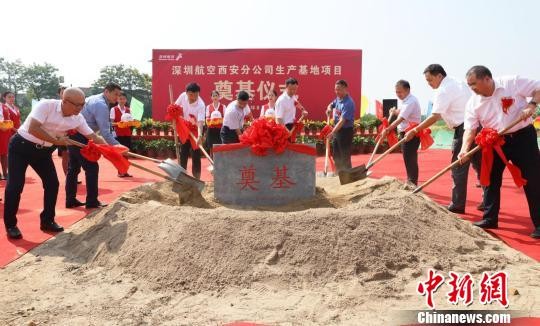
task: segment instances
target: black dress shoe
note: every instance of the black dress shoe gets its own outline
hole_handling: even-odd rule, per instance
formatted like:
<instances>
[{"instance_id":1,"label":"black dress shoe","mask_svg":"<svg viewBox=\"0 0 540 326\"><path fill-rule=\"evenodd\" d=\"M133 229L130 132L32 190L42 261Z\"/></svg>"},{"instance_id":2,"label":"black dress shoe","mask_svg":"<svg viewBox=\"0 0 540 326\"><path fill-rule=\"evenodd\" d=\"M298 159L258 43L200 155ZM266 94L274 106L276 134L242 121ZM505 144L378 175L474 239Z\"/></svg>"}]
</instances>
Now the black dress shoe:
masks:
<instances>
[{"instance_id":1,"label":"black dress shoe","mask_svg":"<svg viewBox=\"0 0 540 326\"><path fill-rule=\"evenodd\" d=\"M533 238L540 239L540 228L536 228L536 229L530 236Z\"/></svg>"},{"instance_id":2,"label":"black dress shoe","mask_svg":"<svg viewBox=\"0 0 540 326\"><path fill-rule=\"evenodd\" d=\"M447 208L449 211L457 214L464 214L465 212L465 208L457 208L452 205L449 205Z\"/></svg>"},{"instance_id":3,"label":"black dress shoe","mask_svg":"<svg viewBox=\"0 0 540 326\"><path fill-rule=\"evenodd\" d=\"M15 239L20 239L22 238L22 234L18 228L17 226L13 226L15 227L7 228L6 230L8 238Z\"/></svg>"},{"instance_id":4,"label":"black dress shoe","mask_svg":"<svg viewBox=\"0 0 540 326\"><path fill-rule=\"evenodd\" d=\"M483 211L485 210L485 207L482 201L476 208L478 209L476 210Z\"/></svg>"},{"instance_id":5,"label":"black dress shoe","mask_svg":"<svg viewBox=\"0 0 540 326\"><path fill-rule=\"evenodd\" d=\"M106 207L107 205L108 204L104 203L99 202L95 204L86 204L86 207L87 209L98 208Z\"/></svg>"},{"instance_id":6,"label":"black dress shoe","mask_svg":"<svg viewBox=\"0 0 540 326\"><path fill-rule=\"evenodd\" d=\"M61 232L64 231L64 228L56 223L57 222L53 222L49 223L41 223L40 228L43 231L57 232Z\"/></svg>"},{"instance_id":7,"label":"black dress shoe","mask_svg":"<svg viewBox=\"0 0 540 326\"><path fill-rule=\"evenodd\" d=\"M72 208L84 206L87 203L81 202L80 201L76 199L73 201L66 202L66 208Z\"/></svg>"},{"instance_id":8,"label":"black dress shoe","mask_svg":"<svg viewBox=\"0 0 540 326\"><path fill-rule=\"evenodd\" d=\"M472 224L476 226L485 229L494 229L498 228L498 223L483 219L483 220L476 222L475 222Z\"/></svg>"}]
</instances>

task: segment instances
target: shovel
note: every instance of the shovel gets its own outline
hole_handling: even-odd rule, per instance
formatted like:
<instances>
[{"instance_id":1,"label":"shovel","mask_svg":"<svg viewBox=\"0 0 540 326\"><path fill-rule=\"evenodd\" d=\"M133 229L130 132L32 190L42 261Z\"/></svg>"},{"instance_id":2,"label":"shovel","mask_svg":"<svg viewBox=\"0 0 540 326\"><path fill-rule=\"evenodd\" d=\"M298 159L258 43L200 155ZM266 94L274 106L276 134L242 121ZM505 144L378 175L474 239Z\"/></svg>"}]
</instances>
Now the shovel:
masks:
<instances>
[{"instance_id":1,"label":"shovel","mask_svg":"<svg viewBox=\"0 0 540 326\"><path fill-rule=\"evenodd\" d=\"M448 171L457 166L461 164L461 160L459 159L446 167L434 176L428 180L423 184L415 189L414 189L413 193L417 193L427 186L433 182ZM521 117L514 121L504 129L498 133L499 137L503 135L509 130L523 120ZM463 158L469 158L482 148L478 146L471 150L466 153Z\"/></svg>"},{"instance_id":2,"label":"shovel","mask_svg":"<svg viewBox=\"0 0 540 326\"><path fill-rule=\"evenodd\" d=\"M178 142L178 136L176 127L176 123L175 119L172 119L172 124L173 134L175 146L175 151L177 158L179 164L180 162L180 152ZM173 94L172 86L173 85L169 84L169 91L170 103L172 104L174 99Z\"/></svg>"},{"instance_id":3,"label":"shovel","mask_svg":"<svg viewBox=\"0 0 540 326\"><path fill-rule=\"evenodd\" d=\"M180 163L180 159L178 135L176 129L176 121L173 119L172 123L173 127L173 132L175 144L176 153L178 160ZM211 164L208 168L209 171L213 171L214 161L203 147L202 144L199 148L203 154L208 160ZM172 85L169 84L169 92L170 102L173 103L173 98L174 100L173 94ZM189 133L191 138L196 141L197 139L191 131Z\"/></svg>"},{"instance_id":4,"label":"shovel","mask_svg":"<svg viewBox=\"0 0 540 326\"><path fill-rule=\"evenodd\" d=\"M364 166L364 164L350 169L340 171L339 174L340 184L342 185L354 182L368 177L370 173L368 171L370 168L392 152L406 140L404 138L392 146L373 161Z\"/></svg>"},{"instance_id":5,"label":"shovel","mask_svg":"<svg viewBox=\"0 0 540 326\"><path fill-rule=\"evenodd\" d=\"M182 185L186 185L198 189L200 193L204 188L205 184L204 182L188 175L184 169L171 159L167 159L166 161L162 161L152 158L129 152L127 152L128 155L134 157L143 159L158 163L159 163L158 167L165 171L168 175L165 175L147 168L134 162L130 161L130 164L137 168L168 180ZM67 142L75 146L81 147L85 147L85 145L79 142L69 139L68 138Z\"/></svg>"},{"instance_id":6,"label":"shovel","mask_svg":"<svg viewBox=\"0 0 540 326\"><path fill-rule=\"evenodd\" d=\"M328 167L329 169L330 151L330 138L326 136L325 143L325 158L324 171L317 173L317 176L322 177L334 177L334 172L330 173ZM329 127L330 123L330 115L328 115L327 120L327 124Z\"/></svg>"},{"instance_id":7,"label":"shovel","mask_svg":"<svg viewBox=\"0 0 540 326\"><path fill-rule=\"evenodd\" d=\"M172 159L168 158L164 161L129 152L126 152L129 156L147 160L157 163L159 168L166 172L167 176L165 176L162 174L146 168L130 161L130 164L137 168L141 169L145 171L164 178L171 181L184 185L192 186L200 191L201 193L205 186L204 182L187 174L187 171L176 162Z\"/></svg>"}]
</instances>

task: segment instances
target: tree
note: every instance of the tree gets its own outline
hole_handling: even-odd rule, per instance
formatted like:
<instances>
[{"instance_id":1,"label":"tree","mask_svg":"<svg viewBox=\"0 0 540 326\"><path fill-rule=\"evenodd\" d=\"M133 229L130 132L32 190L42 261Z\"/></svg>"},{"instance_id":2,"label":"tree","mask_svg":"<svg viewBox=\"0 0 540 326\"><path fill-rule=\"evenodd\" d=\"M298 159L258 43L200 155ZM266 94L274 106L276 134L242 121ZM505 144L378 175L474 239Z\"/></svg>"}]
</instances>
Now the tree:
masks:
<instances>
[{"instance_id":1,"label":"tree","mask_svg":"<svg viewBox=\"0 0 540 326\"><path fill-rule=\"evenodd\" d=\"M28 82L26 72L26 68L19 59L13 62L6 61L4 58L0 58L0 88L2 92L7 90L12 91L16 96L16 100L19 92L23 90L28 86Z\"/></svg>"},{"instance_id":2,"label":"tree","mask_svg":"<svg viewBox=\"0 0 540 326\"><path fill-rule=\"evenodd\" d=\"M39 100L43 98L55 98L59 87L59 79L56 73L59 69L49 64L46 63L42 65L34 64L26 69L27 89L27 97Z\"/></svg>"},{"instance_id":3,"label":"tree","mask_svg":"<svg viewBox=\"0 0 540 326\"><path fill-rule=\"evenodd\" d=\"M101 92L107 83L112 82L118 83L126 93L129 99L135 97L144 103L145 109L145 116L151 116L151 78L148 74L142 73L137 69L133 67L127 67L124 65L113 65L107 66L101 69L99 79L92 84L92 90L93 94L97 94Z\"/></svg>"}]
</instances>

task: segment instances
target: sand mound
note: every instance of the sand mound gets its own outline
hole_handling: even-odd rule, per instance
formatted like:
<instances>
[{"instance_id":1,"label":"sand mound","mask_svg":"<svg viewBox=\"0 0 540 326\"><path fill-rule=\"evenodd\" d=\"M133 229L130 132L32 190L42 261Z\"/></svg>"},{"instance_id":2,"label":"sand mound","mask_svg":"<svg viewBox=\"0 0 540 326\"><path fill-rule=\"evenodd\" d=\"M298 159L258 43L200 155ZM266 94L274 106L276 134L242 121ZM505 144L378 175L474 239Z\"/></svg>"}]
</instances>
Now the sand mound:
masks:
<instances>
[{"instance_id":1,"label":"sand mound","mask_svg":"<svg viewBox=\"0 0 540 326\"><path fill-rule=\"evenodd\" d=\"M334 178L325 180L314 199L274 209L259 210L224 207L213 201L210 187L202 195L191 193L176 194L170 183L144 185L125 195L116 203L93 218L100 221L82 234L73 233L65 243L64 250L80 261L96 266L121 269L121 273L150 282L155 289L164 288L195 293L206 291L221 291L229 287L248 288L256 282L270 283L280 287L316 288L331 282L356 278L361 282L374 284L373 294L385 297L401 291L403 284L420 276L428 265L443 270L461 270L474 273L486 270L501 270L508 260L504 255L480 255L486 251L486 242L490 237L421 195L412 195L410 190L393 178L364 181L340 187Z\"/></svg>"}]
</instances>

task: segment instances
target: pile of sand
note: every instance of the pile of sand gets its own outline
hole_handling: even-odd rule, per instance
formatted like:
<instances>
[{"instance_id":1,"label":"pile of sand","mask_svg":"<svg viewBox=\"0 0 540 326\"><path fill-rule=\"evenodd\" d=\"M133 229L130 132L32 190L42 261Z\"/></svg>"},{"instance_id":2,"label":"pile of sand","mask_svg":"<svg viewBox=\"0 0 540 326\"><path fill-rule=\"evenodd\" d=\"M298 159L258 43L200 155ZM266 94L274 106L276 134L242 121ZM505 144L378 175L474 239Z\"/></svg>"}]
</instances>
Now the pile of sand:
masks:
<instances>
[{"instance_id":1,"label":"pile of sand","mask_svg":"<svg viewBox=\"0 0 540 326\"><path fill-rule=\"evenodd\" d=\"M383 324L388 322L387 306L397 309L425 308L424 299L415 293L414 286L430 267L445 271L469 272L476 276L483 271L513 270L513 275L530 275L518 283L521 293L534 293L532 298L540 294L537 286L529 283L540 275L535 263L421 195L411 195L411 189L392 178L370 179L340 187L336 178L319 179L316 197L277 208L265 207L239 208L215 203L210 185L201 194L176 188L169 182L144 185L123 195L117 202L92 215L11 265L2 272L4 290L20 293L0 298L0 307L15 309L26 303L35 310L16 313L14 319L0 319L5 322L27 320L69 324L74 320L97 323L113 320L120 324L147 323L194 324L244 319L276 323L285 322L324 324L358 323ZM527 309L538 309L538 304L529 301L518 304ZM25 282L11 282L9 275L22 275ZM48 300L37 305L31 296L46 296ZM60 307L62 311L51 317L49 313ZM54 296L58 286L62 287L61 295ZM438 304L445 303L442 294Z\"/></svg>"},{"instance_id":2,"label":"pile of sand","mask_svg":"<svg viewBox=\"0 0 540 326\"><path fill-rule=\"evenodd\" d=\"M74 255L92 264L109 268L121 267L123 272L165 288L196 293L203 291L219 291L231 286L248 287L255 282L273 281L286 286L318 287L327 283L353 278L366 282L380 280L389 280L380 295L389 295L399 291L404 281L418 277L426 265L441 269L460 268L472 272L505 268L506 257L473 257L482 251L487 235L421 196L411 195L411 191L394 179L371 180L338 188L338 192L330 195L320 188L315 199L281 207L285 212L246 209L240 210L218 206L212 199L211 186L203 195L181 196L172 191L170 182L143 186L122 197L120 202L100 214L101 223L96 225L96 232L86 232L84 237L74 236L65 243L65 251L76 249ZM126 232L119 232L115 225L127 224ZM184 202L182 207L174 204L180 200ZM392 281L398 274L402 274L397 282ZM322 208L312 208L316 202Z\"/></svg>"}]
</instances>

